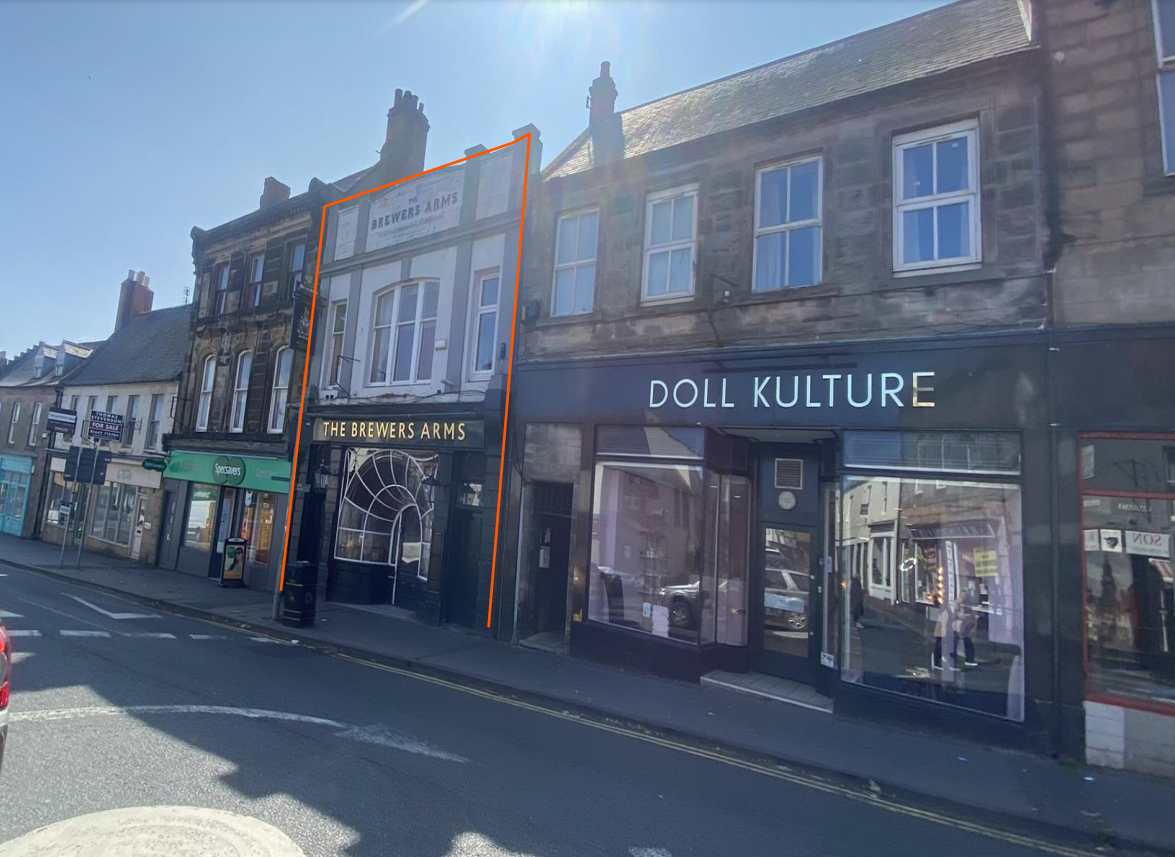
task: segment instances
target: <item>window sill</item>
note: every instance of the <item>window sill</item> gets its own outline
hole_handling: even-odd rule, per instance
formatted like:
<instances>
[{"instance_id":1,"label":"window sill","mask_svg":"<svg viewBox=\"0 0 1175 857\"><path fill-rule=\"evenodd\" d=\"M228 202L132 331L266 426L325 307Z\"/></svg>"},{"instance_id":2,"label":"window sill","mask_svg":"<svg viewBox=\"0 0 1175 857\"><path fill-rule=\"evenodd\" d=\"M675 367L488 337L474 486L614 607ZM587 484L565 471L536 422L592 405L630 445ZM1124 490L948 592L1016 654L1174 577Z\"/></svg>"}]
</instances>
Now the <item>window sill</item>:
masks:
<instances>
[{"instance_id":1,"label":"window sill","mask_svg":"<svg viewBox=\"0 0 1175 857\"><path fill-rule=\"evenodd\" d=\"M640 307L652 307L666 305L685 303L692 301L696 299L696 293L691 293L684 295L677 295L670 297L658 297L652 298L646 297L642 297L640 303Z\"/></svg>"},{"instance_id":2,"label":"window sill","mask_svg":"<svg viewBox=\"0 0 1175 857\"><path fill-rule=\"evenodd\" d=\"M971 261L957 264L928 267L909 268L895 269L892 273L893 278L905 278L917 276L934 275L979 270L983 267L982 261Z\"/></svg>"},{"instance_id":3,"label":"window sill","mask_svg":"<svg viewBox=\"0 0 1175 857\"><path fill-rule=\"evenodd\" d=\"M826 297L839 294L839 287L832 283L825 282L815 284L760 291L753 291L734 296L728 301L718 301L715 305L715 309L745 305L803 300Z\"/></svg>"}]
</instances>

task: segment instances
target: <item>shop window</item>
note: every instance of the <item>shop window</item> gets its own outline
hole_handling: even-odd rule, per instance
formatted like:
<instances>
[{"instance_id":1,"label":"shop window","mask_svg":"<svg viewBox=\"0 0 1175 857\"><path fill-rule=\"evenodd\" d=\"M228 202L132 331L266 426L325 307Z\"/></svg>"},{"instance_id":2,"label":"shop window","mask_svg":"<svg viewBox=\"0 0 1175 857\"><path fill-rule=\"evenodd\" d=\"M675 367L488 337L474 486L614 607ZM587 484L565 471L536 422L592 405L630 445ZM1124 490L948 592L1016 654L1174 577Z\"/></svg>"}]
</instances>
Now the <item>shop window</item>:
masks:
<instances>
[{"instance_id":1,"label":"shop window","mask_svg":"<svg viewBox=\"0 0 1175 857\"><path fill-rule=\"evenodd\" d=\"M648 196L646 210L644 271L642 299L645 303L685 298L693 294L698 187L692 186L654 193Z\"/></svg>"},{"instance_id":2,"label":"shop window","mask_svg":"<svg viewBox=\"0 0 1175 857\"><path fill-rule=\"evenodd\" d=\"M132 519L137 491L136 487L117 483L106 483L98 488L92 516L91 537L123 546L129 546L133 524Z\"/></svg>"},{"instance_id":3,"label":"shop window","mask_svg":"<svg viewBox=\"0 0 1175 857\"><path fill-rule=\"evenodd\" d=\"M277 499L277 495L270 493L245 490L243 500L244 506L239 533L240 537L247 540L247 562L263 565L269 565Z\"/></svg>"},{"instance_id":4,"label":"shop window","mask_svg":"<svg viewBox=\"0 0 1175 857\"><path fill-rule=\"evenodd\" d=\"M229 432L239 433L244 431L245 416L253 357L253 351L244 351L238 356L234 384Z\"/></svg>"},{"instance_id":5,"label":"shop window","mask_svg":"<svg viewBox=\"0 0 1175 857\"><path fill-rule=\"evenodd\" d=\"M1175 713L1175 556L1172 552L1172 534L1175 529L1175 437L1144 439L1083 436L1080 441L1087 676L1087 695L1097 700L1142 702Z\"/></svg>"},{"instance_id":6,"label":"shop window","mask_svg":"<svg viewBox=\"0 0 1175 857\"><path fill-rule=\"evenodd\" d=\"M844 433L844 465L856 469L931 471L989 475L1018 475L1021 467L1019 437L1013 433L977 432L852 431ZM919 493L928 482L924 480L914 480L914 490Z\"/></svg>"},{"instance_id":7,"label":"shop window","mask_svg":"<svg viewBox=\"0 0 1175 857\"><path fill-rule=\"evenodd\" d=\"M989 482L940 480L932 491L928 483L905 476L848 475L842 485L839 554L849 609L842 616L841 679L922 698L1022 721L1024 696L1021 495L1018 485Z\"/></svg>"},{"instance_id":8,"label":"shop window","mask_svg":"<svg viewBox=\"0 0 1175 857\"><path fill-rule=\"evenodd\" d=\"M978 123L973 120L896 137L894 141L894 270L898 272L925 270L978 263L980 259L980 219L978 153Z\"/></svg>"},{"instance_id":9,"label":"shop window","mask_svg":"<svg viewBox=\"0 0 1175 857\"><path fill-rule=\"evenodd\" d=\"M558 218L555 269L553 289L552 316L561 316L591 312L594 305L594 293L599 211L591 210Z\"/></svg>"},{"instance_id":10,"label":"shop window","mask_svg":"<svg viewBox=\"0 0 1175 857\"><path fill-rule=\"evenodd\" d=\"M755 291L767 291L817 284L821 278L822 249L821 206L821 160L817 158L789 164L776 165L761 170L757 173L753 287Z\"/></svg>"},{"instance_id":11,"label":"shop window","mask_svg":"<svg viewBox=\"0 0 1175 857\"><path fill-rule=\"evenodd\" d=\"M634 426L608 426L597 429L597 452L602 455L660 458L702 459L704 450L704 430L696 428L661 428Z\"/></svg>"},{"instance_id":12,"label":"shop window","mask_svg":"<svg viewBox=\"0 0 1175 857\"><path fill-rule=\"evenodd\" d=\"M189 490L188 511L184 536L184 547L210 552L216 524L216 518L219 490L216 486L192 483Z\"/></svg>"},{"instance_id":13,"label":"shop window","mask_svg":"<svg viewBox=\"0 0 1175 857\"><path fill-rule=\"evenodd\" d=\"M407 573L427 581L427 566L431 541L434 497L430 477L435 477L438 460L436 455L421 457L399 450L351 449L347 451L347 462L336 533L335 557L342 560L395 566L396 574Z\"/></svg>"},{"instance_id":14,"label":"shop window","mask_svg":"<svg viewBox=\"0 0 1175 857\"><path fill-rule=\"evenodd\" d=\"M67 525L73 496L71 491L66 484L63 473L53 473L49 486L46 508L45 523L54 526L63 527Z\"/></svg>"}]
</instances>

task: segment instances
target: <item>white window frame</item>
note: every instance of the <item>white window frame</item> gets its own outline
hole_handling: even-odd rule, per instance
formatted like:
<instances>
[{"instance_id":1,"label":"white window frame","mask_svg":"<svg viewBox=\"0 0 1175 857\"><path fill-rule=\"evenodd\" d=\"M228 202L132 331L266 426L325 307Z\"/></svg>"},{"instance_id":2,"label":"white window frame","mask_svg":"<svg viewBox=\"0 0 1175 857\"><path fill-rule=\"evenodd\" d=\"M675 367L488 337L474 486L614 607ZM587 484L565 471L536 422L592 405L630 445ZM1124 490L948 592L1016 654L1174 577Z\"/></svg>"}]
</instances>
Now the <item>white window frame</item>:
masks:
<instances>
[{"instance_id":1,"label":"white window frame","mask_svg":"<svg viewBox=\"0 0 1175 857\"><path fill-rule=\"evenodd\" d=\"M669 303L692 300L696 292L697 243L697 226L699 214L699 184L693 183L673 188L647 193L646 198L644 233L641 304ZM656 203L687 196L693 199L693 222L691 226L691 237L687 240L673 241L653 247L650 243L653 223L652 212ZM669 253L671 265L672 251L687 248L691 249L690 280L690 289L684 293L668 293L650 297L648 293L650 260L654 254Z\"/></svg>"},{"instance_id":2,"label":"white window frame","mask_svg":"<svg viewBox=\"0 0 1175 857\"><path fill-rule=\"evenodd\" d=\"M139 429L138 420L138 413L141 395L136 394L128 395L124 425L131 425L131 430L130 443L127 445L133 445L133 441L134 435L138 433Z\"/></svg>"},{"instance_id":3,"label":"white window frame","mask_svg":"<svg viewBox=\"0 0 1175 857\"><path fill-rule=\"evenodd\" d=\"M491 378L497 366L499 310L502 296L502 280L498 268L478 272L475 276L474 300L470 301L472 312L469 342L470 366L470 380L485 380ZM487 370L477 368L477 362L481 317L490 314L494 315L494 340L491 352L491 368ZM486 280L498 279L498 290L497 301L491 306L485 306L481 303L483 286Z\"/></svg>"},{"instance_id":4,"label":"white window frame","mask_svg":"<svg viewBox=\"0 0 1175 857\"><path fill-rule=\"evenodd\" d=\"M243 350L237 357L234 378L233 395L229 429L230 433L240 433L244 431L245 419L248 398L249 382L252 372L254 352L250 350ZM247 356L248 357L249 367L242 380L242 364Z\"/></svg>"},{"instance_id":5,"label":"white window frame","mask_svg":"<svg viewBox=\"0 0 1175 857\"><path fill-rule=\"evenodd\" d=\"M289 295L294 294L300 287L303 281L305 266L305 252L308 244L304 238L291 243L289 251L288 260ZM302 252L302 262L299 266L296 261L300 247Z\"/></svg>"},{"instance_id":6,"label":"white window frame","mask_svg":"<svg viewBox=\"0 0 1175 857\"><path fill-rule=\"evenodd\" d=\"M163 394L152 394L149 406L147 429L144 445L145 450L155 449L160 439L163 405ZM158 405L158 419L156 419L156 405Z\"/></svg>"},{"instance_id":7,"label":"white window frame","mask_svg":"<svg viewBox=\"0 0 1175 857\"><path fill-rule=\"evenodd\" d=\"M38 443L39 425L42 416L43 406L41 402L34 403L28 442L28 447L36 447Z\"/></svg>"},{"instance_id":8,"label":"white window frame","mask_svg":"<svg viewBox=\"0 0 1175 857\"><path fill-rule=\"evenodd\" d=\"M966 270L978 267L982 260L982 224L978 120L972 119L895 136L892 147L893 245L892 249L893 269L896 274ZM935 209L960 202L970 202L971 207L969 244L971 253L965 257L937 258L921 262L905 263L901 260L904 234L902 213L927 208ZM905 203L900 196L904 185L903 152L907 149L963 136L968 139L968 190L924 196ZM937 182L937 147L932 145L932 175ZM937 215L934 219L935 253L938 245Z\"/></svg>"},{"instance_id":9,"label":"white window frame","mask_svg":"<svg viewBox=\"0 0 1175 857\"><path fill-rule=\"evenodd\" d=\"M1171 86L1175 88L1175 34L1172 40L1173 44L1169 45L1164 43L1160 22L1159 4L1164 1L1171 4L1172 0L1152 0L1152 8L1157 64L1156 79L1156 95L1158 102L1161 153L1165 175L1175 175L1175 149L1169 163L1167 157L1168 144L1175 146L1175 116L1165 116L1163 108L1162 88L1164 77L1168 77Z\"/></svg>"},{"instance_id":10,"label":"white window frame","mask_svg":"<svg viewBox=\"0 0 1175 857\"><path fill-rule=\"evenodd\" d=\"M324 369L323 387L336 386L339 382L340 369L345 345L346 318L348 303L347 298L332 303L330 313L331 331ZM340 330L340 312L342 319L342 327Z\"/></svg>"},{"instance_id":11,"label":"white window frame","mask_svg":"<svg viewBox=\"0 0 1175 857\"><path fill-rule=\"evenodd\" d=\"M119 397L116 395L107 395L106 412L113 414L118 412L116 410Z\"/></svg>"},{"instance_id":12,"label":"white window frame","mask_svg":"<svg viewBox=\"0 0 1175 857\"><path fill-rule=\"evenodd\" d=\"M248 257L247 283L250 288L250 307L255 308L260 307L263 295L263 280L265 255L263 251Z\"/></svg>"},{"instance_id":13,"label":"white window frame","mask_svg":"<svg viewBox=\"0 0 1175 857\"><path fill-rule=\"evenodd\" d=\"M215 291L216 293L216 315L224 314L227 310L227 298L230 267L230 263L223 262L213 270L216 275Z\"/></svg>"},{"instance_id":14,"label":"white window frame","mask_svg":"<svg viewBox=\"0 0 1175 857\"><path fill-rule=\"evenodd\" d=\"M434 353L436 340L435 331L439 316L441 299L440 282L435 276L401 282L380 290L372 295L371 308L372 323L368 346L369 367L366 380L368 387L408 386L428 382L432 378L419 378L421 350L421 335L424 323L430 321L434 323ZM417 286L416 315L411 324L413 334L413 345L409 378L394 381L396 351L401 328L410 324L399 320L400 305L404 289ZM390 332L387 362L385 366L386 381L371 380L376 367L376 343L378 328L376 323L379 300L389 294L393 295L391 321L387 328ZM429 284L435 284L437 289L438 316L423 318L425 291Z\"/></svg>"},{"instance_id":15,"label":"white window frame","mask_svg":"<svg viewBox=\"0 0 1175 857\"><path fill-rule=\"evenodd\" d=\"M293 370L293 349L289 347L282 347L276 354L274 376L270 405L270 413L268 423L268 433L279 434L284 430L285 418L291 377ZM282 367L282 360L288 356L289 362L283 386L281 377Z\"/></svg>"},{"instance_id":16,"label":"white window frame","mask_svg":"<svg viewBox=\"0 0 1175 857\"><path fill-rule=\"evenodd\" d=\"M817 155L771 163L757 170L755 180L753 263L751 286L753 293L761 294L819 285L823 278L823 171L822 156ZM794 286L789 283L790 266L786 261L784 267L785 283L769 288L758 288L758 249L760 237L812 227L820 228L820 238L815 257L816 275L815 282ZM762 195L762 178L765 174L788 169L788 194L787 209L790 217L791 169L815 162L817 169L815 218L802 221L788 222L768 227L760 227L760 218ZM787 261L791 259L791 242L789 234L787 241Z\"/></svg>"},{"instance_id":17,"label":"white window frame","mask_svg":"<svg viewBox=\"0 0 1175 857\"><path fill-rule=\"evenodd\" d=\"M211 411L212 396L215 383L215 371L216 367L215 356L210 355L203 361L203 371L201 381L201 390L199 398L196 428L196 432L207 432Z\"/></svg>"},{"instance_id":18,"label":"white window frame","mask_svg":"<svg viewBox=\"0 0 1175 857\"><path fill-rule=\"evenodd\" d=\"M15 444L15 434L20 415L21 407L21 402L14 402L10 410L10 414L9 429L7 437L7 443L11 445Z\"/></svg>"},{"instance_id":19,"label":"white window frame","mask_svg":"<svg viewBox=\"0 0 1175 857\"><path fill-rule=\"evenodd\" d=\"M555 262L551 290L550 316L555 317L564 317L587 314L595 310L594 295L598 271L597 260L599 243L600 209L596 207L567 213L559 216L557 222L554 256ZM566 314L556 312L557 302L557 285L559 273L567 269L576 272L573 281L572 310ZM591 258L582 258L578 255L582 249L578 246L579 222L583 216L596 215L596 240L591 249ZM578 269L589 265L596 269L591 282L591 308L581 311L574 308L578 305L578 294L574 289L574 284L578 282ZM574 222L576 233L576 258L573 262L558 263L558 250L563 229L568 222Z\"/></svg>"}]
</instances>

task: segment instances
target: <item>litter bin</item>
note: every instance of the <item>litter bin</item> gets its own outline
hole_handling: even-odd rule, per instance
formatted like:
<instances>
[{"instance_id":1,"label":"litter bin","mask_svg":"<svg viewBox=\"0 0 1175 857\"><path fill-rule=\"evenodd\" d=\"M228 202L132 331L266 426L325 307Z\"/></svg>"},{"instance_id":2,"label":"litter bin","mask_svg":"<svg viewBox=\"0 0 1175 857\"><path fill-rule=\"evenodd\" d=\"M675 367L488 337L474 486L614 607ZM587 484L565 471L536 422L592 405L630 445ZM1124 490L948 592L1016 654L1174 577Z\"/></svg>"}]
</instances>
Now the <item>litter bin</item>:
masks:
<instances>
[{"instance_id":1,"label":"litter bin","mask_svg":"<svg viewBox=\"0 0 1175 857\"><path fill-rule=\"evenodd\" d=\"M280 620L283 625L294 627L305 627L313 625L315 619L318 566L315 562L301 561L292 564L288 567L282 593L282 611Z\"/></svg>"},{"instance_id":2,"label":"litter bin","mask_svg":"<svg viewBox=\"0 0 1175 857\"><path fill-rule=\"evenodd\" d=\"M246 554L247 540L242 538L230 537L225 542L219 585L223 587L242 587L244 583L243 579Z\"/></svg>"}]
</instances>

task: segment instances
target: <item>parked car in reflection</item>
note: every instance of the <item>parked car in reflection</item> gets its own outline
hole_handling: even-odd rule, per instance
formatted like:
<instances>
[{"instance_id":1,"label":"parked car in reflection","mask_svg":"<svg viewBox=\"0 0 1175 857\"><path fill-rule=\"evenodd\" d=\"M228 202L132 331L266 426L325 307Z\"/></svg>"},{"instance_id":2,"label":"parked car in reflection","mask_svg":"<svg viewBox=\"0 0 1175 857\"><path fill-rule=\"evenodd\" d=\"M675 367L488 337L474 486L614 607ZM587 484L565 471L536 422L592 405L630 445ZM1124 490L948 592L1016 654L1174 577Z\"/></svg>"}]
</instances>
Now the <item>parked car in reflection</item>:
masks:
<instances>
[{"instance_id":1,"label":"parked car in reflection","mask_svg":"<svg viewBox=\"0 0 1175 857\"><path fill-rule=\"evenodd\" d=\"M806 630L808 626L808 617L807 612L809 579L807 574L779 569L766 569L765 574L764 605L765 623L768 627L782 627L792 631Z\"/></svg>"}]
</instances>

